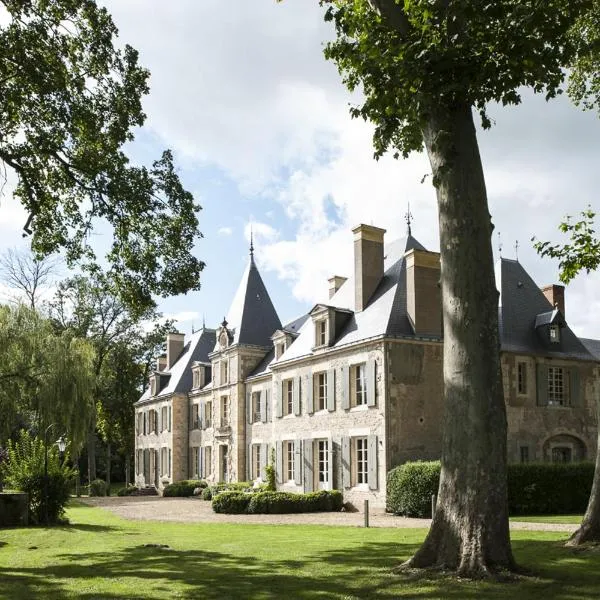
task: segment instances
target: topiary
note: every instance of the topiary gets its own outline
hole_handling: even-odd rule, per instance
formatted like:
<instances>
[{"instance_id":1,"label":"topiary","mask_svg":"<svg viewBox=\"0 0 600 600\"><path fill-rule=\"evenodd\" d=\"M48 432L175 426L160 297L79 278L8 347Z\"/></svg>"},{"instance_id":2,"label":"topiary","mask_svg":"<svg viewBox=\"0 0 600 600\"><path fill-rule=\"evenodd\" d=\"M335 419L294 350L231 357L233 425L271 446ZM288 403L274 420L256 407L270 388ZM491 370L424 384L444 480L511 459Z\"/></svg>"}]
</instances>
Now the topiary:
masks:
<instances>
[{"instance_id":1,"label":"topiary","mask_svg":"<svg viewBox=\"0 0 600 600\"><path fill-rule=\"evenodd\" d=\"M89 496L100 497L106 496L108 488L106 482L100 479L96 479L89 484Z\"/></svg>"},{"instance_id":2,"label":"topiary","mask_svg":"<svg viewBox=\"0 0 600 600\"><path fill-rule=\"evenodd\" d=\"M236 514L244 514L248 512L248 505L253 495L248 493L235 491L226 491L216 495L212 500L212 510L217 513Z\"/></svg>"}]
</instances>

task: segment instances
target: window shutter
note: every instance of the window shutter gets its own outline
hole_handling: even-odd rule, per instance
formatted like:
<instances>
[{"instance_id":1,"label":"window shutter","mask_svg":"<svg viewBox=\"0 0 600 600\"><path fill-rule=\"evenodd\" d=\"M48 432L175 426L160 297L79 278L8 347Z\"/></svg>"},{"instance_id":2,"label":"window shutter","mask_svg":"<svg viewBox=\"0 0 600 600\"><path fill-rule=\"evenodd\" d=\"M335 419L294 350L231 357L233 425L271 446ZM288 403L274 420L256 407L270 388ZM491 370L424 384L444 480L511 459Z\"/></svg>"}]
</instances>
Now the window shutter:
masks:
<instances>
[{"instance_id":1,"label":"window shutter","mask_svg":"<svg viewBox=\"0 0 600 600\"><path fill-rule=\"evenodd\" d=\"M333 443L331 439L328 442L328 477L329 489L335 489L334 482L334 476L333 453Z\"/></svg>"},{"instance_id":2,"label":"window shutter","mask_svg":"<svg viewBox=\"0 0 600 600\"><path fill-rule=\"evenodd\" d=\"M170 405L168 408L168 431L171 432L172 426L172 408Z\"/></svg>"},{"instance_id":3,"label":"window shutter","mask_svg":"<svg viewBox=\"0 0 600 600\"><path fill-rule=\"evenodd\" d=\"M281 441L276 441L276 478L279 483L283 483L283 445Z\"/></svg>"},{"instance_id":4,"label":"window shutter","mask_svg":"<svg viewBox=\"0 0 600 600\"><path fill-rule=\"evenodd\" d=\"M281 418L283 413L282 412L282 390L283 382L279 382L279 383L275 385L273 389L274 393L273 401L275 405L275 411L276 417Z\"/></svg>"},{"instance_id":5,"label":"window shutter","mask_svg":"<svg viewBox=\"0 0 600 600\"><path fill-rule=\"evenodd\" d=\"M263 481L266 479L266 471L265 469L268 463L268 444L261 444L260 467L260 476Z\"/></svg>"},{"instance_id":6,"label":"window shutter","mask_svg":"<svg viewBox=\"0 0 600 600\"><path fill-rule=\"evenodd\" d=\"M251 473L252 457L252 444L248 444L247 448L246 459L246 478L249 482L253 480L252 471Z\"/></svg>"},{"instance_id":7,"label":"window shutter","mask_svg":"<svg viewBox=\"0 0 600 600\"><path fill-rule=\"evenodd\" d=\"M342 409L350 409L350 370L348 366L344 366L341 370L342 386L342 390L341 405Z\"/></svg>"},{"instance_id":8,"label":"window shutter","mask_svg":"<svg viewBox=\"0 0 600 600\"><path fill-rule=\"evenodd\" d=\"M205 451L204 447L199 447L198 450L198 465L199 477L203 480L206 476L204 461L205 457Z\"/></svg>"},{"instance_id":9,"label":"window shutter","mask_svg":"<svg viewBox=\"0 0 600 600\"><path fill-rule=\"evenodd\" d=\"M258 393L260 394L259 399L261 418L262 423L266 423L267 421L266 395L265 390L262 390Z\"/></svg>"},{"instance_id":10,"label":"window shutter","mask_svg":"<svg viewBox=\"0 0 600 600\"><path fill-rule=\"evenodd\" d=\"M367 392L367 405L371 407L376 405L376 361L372 359L367 362L366 368L367 372L366 374Z\"/></svg>"},{"instance_id":11,"label":"window shutter","mask_svg":"<svg viewBox=\"0 0 600 600\"><path fill-rule=\"evenodd\" d=\"M206 428L205 423L205 403L201 402L200 404L199 402L199 413L200 427L203 431Z\"/></svg>"},{"instance_id":12,"label":"window shutter","mask_svg":"<svg viewBox=\"0 0 600 600\"><path fill-rule=\"evenodd\" d=\"M302 472L301 474L302 466L302 443L299 439L293 442L294 446L294 477L296 485L301 485L302 481Z\"/></svg>"},{"instance_id":13,"label":"window shutter","mask_svg":"<svg viewBox=\"0 0 600 600\"><path fill-rule=\"evenodd\" d=\"M548 369L546 365L542 364L538 364L536 373L537 392L537 402L538 406L546 406L548 403Z\"/></svg>"},{"instance_id":14,"label":"window shutter","mask_svg":"<svg viewBox=\"0 0 600 600\"><path fill-rule=\"evenodd\" d=\"M158 410L157 411L157 426L158 432L162 432L162 409Z\"/></svg>"},{"instance_id":15,"label":"window shutter","mask_svg":"<svg viewBox=\"0 0 600 600\"><path fill-rule=\"evenodd\" d=\"M294 415L299 416L300 414L300 376L293 378L293 407Z\"/></svg>"},{"instance_id":16,"label":"window shutter","mask_svg":"<svg viewBox=\"0 0 600 600\"><path fill-rule=\"evenodd\" d=\"M377 436L371 434L368 438L368 481L369 489L378 489L378 451Z\"/></svg>"},{"instance_id":17,"label":"window shutter","mask_svg":"<svg viewBox=\"0 0 600 600\"><path fill-rule=\"evenodd\" d=\"M342 488L351 488L351 438L346 436L342 438Z\"/></svg>"},{"instance_id":18,"label":"window shutter","mask_svg":"<svg viewBox=\"0 0 600 600\"><path fill-rule=\"evenodd\" d=\"M335 410L335 370L330 368L327 372L327 410L331 412Z\"/></svg>"},{"instance_id":19,"label":"window shutter","mask_svg":"<svg viewBox=\"0 0 600 600\"><path fill-rule=\"evenodd\" d=\"M569 371L570 391L570 402L571 406L577 407L581 407L583 404L581 396L580 381L580 374L579 369L575 368L571 368Z\"/></svg>"},{"instance_id":20,"label":"window shutter","mask_svg":"<svg viewBox=\"0 0 600 600\"><path fill-rule=\"evenodd\" d=\"M264 390L265 398L265 405L266 421L271 423L272 419L272 414L270 398L270 389L266 389Z\"/></svg>"},{"instance_id":21,"label":"window shutter","mask_svg":"<svg viewBox=\"0 0 600 600\"><path fill-rule=\"evenodd\" d=\"M169 477L171 476L171 472L172 466L171 462L172 460L172 452L171 448L169 448L168 453L168 470L167 472Z\"/></svg>"},{"instance_id":22,"label":"window shutter","mask_svg":"<svg viewBox=\"0 0 600 600\"><path fill-rule=\"evenodd\" d=\"M313 440L309 439L304 441L303 445L304 447L304 491L309 492L313 491L314 485L313 462Z\"/></svg>"},{"instance_id":23,"label":"window shutter","mask_svg":"<svg viewBox=\"0 0 600 600\"><path fill-rule=\"evenodd\" d=\"M252 407L252 394L250 390L248 390L246 396L247 404L246 402L247 412L247 423L250 423L249 424L253 422Z\"/></svg>"},{"instance_id":24,"label":"window shutter","mask_svg":"<svg viewBox=\"0 0 600 600\"><path fill-rule=\"evenodd\" d=\"M306 385L307 411L308 414L314 414L314 394L313 396L314 388L314 383L313 376L314 375L310 374L307 376Z\"/></svg>"}]
</instances>

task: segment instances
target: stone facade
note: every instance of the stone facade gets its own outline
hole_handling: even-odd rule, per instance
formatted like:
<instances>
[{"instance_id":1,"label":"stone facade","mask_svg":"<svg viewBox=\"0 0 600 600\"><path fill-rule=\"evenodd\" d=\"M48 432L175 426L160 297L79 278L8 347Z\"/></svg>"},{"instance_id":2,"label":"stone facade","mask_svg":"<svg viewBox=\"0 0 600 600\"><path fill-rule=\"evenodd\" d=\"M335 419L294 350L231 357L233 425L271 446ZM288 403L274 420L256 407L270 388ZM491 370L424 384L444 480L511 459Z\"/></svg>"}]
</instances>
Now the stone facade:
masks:
<instances>
[{"instance_id":1,"label":"stone facade","mask_svg":"<svg viewBox=\"0 0 600 600\"><path fill-rule=\"evenodd\" d=\"M386 474L391 468L410 460L439 460L442 444L443 408L443 350L439 285L439 255L425 250L412 237L388 263L372 268L372 264L383 260L383 230L364 225L355 229L355 278L333 277L329 303L316 305L309 314L290 325L277 327L270 303L248 310L248 298L265 296L253 259L235 301L238 317L227 318L218 329L196 332L176 362L164 374L167 387L147 391L136 406L136 484L152 485L161 490L168 482L201 477L211 482L265 479L265 466L274 459L278 489L296 492L329 489L343 489L345 500L359 506L368 498L373 506L385 506ZM510 462L593 459L596 451L596 403L600 395L600 360L582 347L563 322L563 343L536 347L513 349L503 343L502 366L508 421L508 457ZM523 336L537 322L552 325L554 317L535 318L541 310L553 310L542 291L518 280L541 304L519 324L510 325L504 314L500 326L512 327L511 334ZM365 274L365 270L380 272L378 286ZM524 280L518 264L506 267ZM256 328L261 322L269 322L265 345L265 332ZM510 303L502 300L505 313ZM183 381L193 371L195 378Z\"/></svg>"}]
</instances>

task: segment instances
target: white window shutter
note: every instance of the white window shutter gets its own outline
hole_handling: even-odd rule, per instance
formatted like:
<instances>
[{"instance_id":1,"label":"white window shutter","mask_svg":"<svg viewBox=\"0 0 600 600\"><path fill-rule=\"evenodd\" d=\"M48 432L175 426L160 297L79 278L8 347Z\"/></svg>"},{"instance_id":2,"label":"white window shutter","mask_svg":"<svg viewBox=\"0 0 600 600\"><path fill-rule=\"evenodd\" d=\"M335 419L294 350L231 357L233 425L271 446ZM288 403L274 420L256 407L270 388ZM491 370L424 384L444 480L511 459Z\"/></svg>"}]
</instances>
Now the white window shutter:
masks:
<instances>
[{"instance_id":1,"label":"white window shutter","mask_svg":"<svg viewBox=\"0 0 600 600\"><path fill-rule=\"evenodd\" d=\"M377 436L371 434L368 438L368 454L367 458L368 462L368 481L369 489L378 489L378 449Z\"/></svg>"},{"instance_id":2,"label":"white window shutter","mask_svg":"<svg viewBox=\"0 0 600 600\"><path fill-rule=\"evenodd\" d=\"M342 409L349 409L351 404L350 399L350 370L348 365L342 367L341 371L342 385L342 390L341 405Z\"/></svg>"},{"instance_id":3,"label":"white window shutter","mask_svg":"<svg viewBox=\"0 0 600 600\"><path fill-rule=\"evenodd\" d=\"M259 402L260 407L261 419L262 423L266 423L267 421L266 395L266 392L263 390L260 391Z\"/></svg>"},{"instance_id":4,"label":"white window shutter","mask_svg":"<svg viewBox=\"0 0 600 600\"><path fill-rule=\"evenodd\" d=\"M307 412L309 414L314 414L314 384L313 377L312 373L307 376L306 383Z\"/></svg>"},{"instance_id":5,"label":"white window shutter","mask_svg":"<svg viewBox=\"0 0 600 600\"><path fill-rule=\"evenodd\" d=\"M328 444L328 475L329 489L334 489L334 472L333 455L334 457L333 448L333 441L329 439Z\"/></svg>"},{"instance_id":6,"label":"white window shutter","mask_svg":"<svg viewBox=\"0 0 600 600\"><path fill-rule=\"evenodd\" d=\"M283 483L283 443L280 441L276 441L276 475L278 483Z\"/></svg>"},{"instance_id":7,"label":"white window shutter","mask_svg":"<svg viewBox=\"0 0 600 600\"><path fill-rule=\"evenodd\" d=\"M308 439L303 442L304 452L304 492L312 492L314 488L314 479L313 456L313 439Z\"/></svg>"},{"instance_id":8,"label":"white window shutter","mask_svg":"<svg viewBox=\"0 0 600 600\"><path fill-rule=\"evenodd\" d=\"M327 410L331 412L335 411L335 370L330 368L327 372Z\"/></svg>"},{"instance_id":9,"label":"white window shutter","mask_svg":"<svg viewBox=\"0 0 600 600\"><path fill-rule=\"evenodd\" d=\"M294 444L294 476L296 485L301 485L302 481L302 442L299 440L297 440L293 442Z\"/></svg>"},{"instance_id":10,"label":"white window shutter","mask_svg":"<svg viewBox=\"0 0 600 600\"><path fill-rule=\"evenodd\" d=\"M367 362L366 384L367 382L367 405L371 407L376 405L376 361L372 359Z\"/></svg>"},{"instance_id":11,"label":"white window shutter","mask_svg":"<svg viewBox=\"0 0 600 600\"><path fill-rule=\"evenodd\" d=\"M261 451L260 460L260 473L259 475L263 481L266 479L266 471L265 469L268 463L268 444L261 444L260 449L261 447L260 453Z\"/></svg>"},{"instance_id":12,"label":"white window shutter","mask_svg":"<svg viewBox=\"0 0 600 600\"><path fill-rule=\"evenodd\" d=\"M247 423L249 423L249 424L253 422L252 405L252 394L250 390L248 390L246 396Z\"/></svg>"},{"instance_id":13,"label":"white window shutter","mask_svg":"<svg viewBox=\"0 0 600 600\"><path fill-rule=\"evenodd\" d=\"M168 431L171 432L172 426L172 408L170 405L168 408Z\"/></svg>"},{"instance_id":14,"label":"white window shutter","mask_svg":"<svg viewBox=\"0 0 600 600\"><path fill-rule=\"evenodd\" d=\"M276 417L281 418L283 415L283 409L282 405L283 399L283 382L277 382L273 388L274 395L273 400L275 407L275 411Z\"/></svg>"},{"instance_id":15,"label":"white window shutter","mask_svg":"<svg viewBox=\"0 0 600 600\"><path fill-rule=\"evenodd\" d=\"M344 436L341 441L342 449L342 488L351 488L351 441L350 437Z\"/></svg>"},{"instance_id":16,"label":"white window shutter","mask_svg":"<svg viewBox=\"0 0 600 600\"><path fill-rule=\"evenodd\" d=\"M299 416L300 414L300 376L293 378L293 386L292 390L293 402L293 409L294 415Z\"/></svg>"}]
</instances>

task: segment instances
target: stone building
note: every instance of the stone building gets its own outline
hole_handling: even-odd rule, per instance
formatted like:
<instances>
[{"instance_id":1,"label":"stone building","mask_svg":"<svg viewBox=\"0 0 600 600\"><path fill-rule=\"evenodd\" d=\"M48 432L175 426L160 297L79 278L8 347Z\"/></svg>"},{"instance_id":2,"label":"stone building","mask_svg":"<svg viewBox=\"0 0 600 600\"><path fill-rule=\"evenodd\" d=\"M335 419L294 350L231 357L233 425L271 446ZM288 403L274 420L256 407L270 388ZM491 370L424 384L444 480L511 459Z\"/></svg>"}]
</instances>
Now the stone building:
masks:
<instances>
[{"instance_id":1,"label":"stone building","mask_svg":"<svg viewBox=\"0 0 600 600\"><path fill-rule=\"evenodd\" d=\"M228 314L217 329L202 328L185 342L183 334L169 334L166 357L159 359L148 388L136 405L136 485L161 488L169 482L190 478L214 481L264 480L266 464L274 459L279 489L293 491L341 488L347 501L357 504L368 498L377 507L385 504L386 472L407 460L440 458L443 411L442 388L442 323L439 281L439 254L425 249L413 236L384 246L384 229L360 224L354 231L354 272L349 278L331 277L329 297L313 307L309 313L288 324L281 323L254 260L253 251ZM509 427L508 454L510 462L592 460L596 451L596 401L600 393L600 341L577 339L565 320L564 289L560 285L539 289L519 262L501 258L497 266L503 374Z\"/></svg>"}]
</instances>

